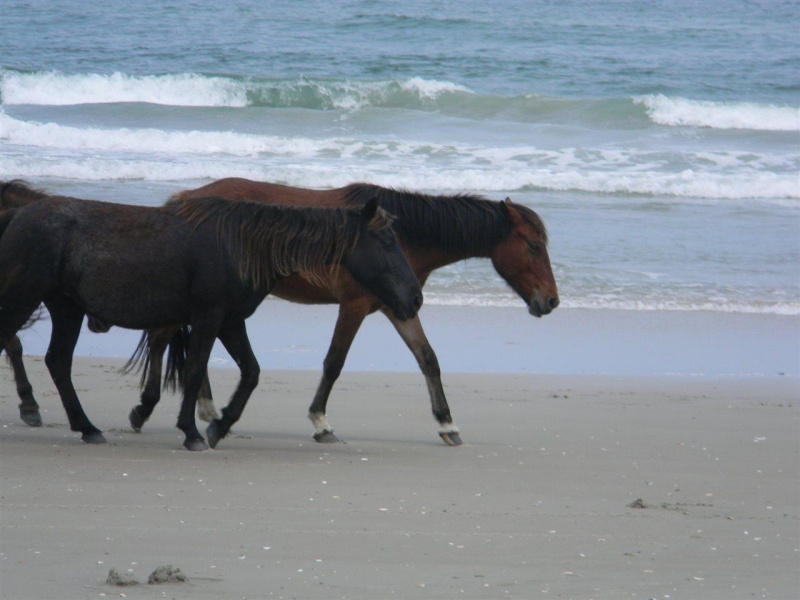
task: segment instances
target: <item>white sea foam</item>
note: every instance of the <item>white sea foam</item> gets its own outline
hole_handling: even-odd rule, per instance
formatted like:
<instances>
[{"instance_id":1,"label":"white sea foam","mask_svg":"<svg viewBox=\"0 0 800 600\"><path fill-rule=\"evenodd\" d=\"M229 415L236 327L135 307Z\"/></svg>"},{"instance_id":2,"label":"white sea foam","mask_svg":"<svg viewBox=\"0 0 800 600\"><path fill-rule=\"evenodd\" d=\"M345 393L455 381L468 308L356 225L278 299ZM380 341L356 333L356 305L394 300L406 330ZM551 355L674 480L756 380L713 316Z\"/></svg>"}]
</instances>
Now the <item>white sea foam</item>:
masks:
<instances>
[{"instance_id":1,"label":"white sea foam","mask_svg":"<svg viewBox=\"0 0 800 600\"><path fill-rule=\"evenodd\" d=\"M0 175L32 178L67 173L74 168L90 180L126 178L167 179L193 179L210 177L224 169L223 176L282 175L281 180L298 178L291 168L316 181L309 185L327 187L365 179L390 186L435 190L474 190L497 191L532 190L578 191L587 193L649 195L713 199L760 199L795 202L800 198L800 181L791 157L708 151L671 157L635 150L591 150L570 148L543 150L532 147L479 147L471 145L342 137L291 137L226 131L168 130L152 128L113 128L79 127L17 119L0 110L0 139L26 150L26 160L17 165L7 153L0 165ZM695 166L677 171L667 161ZM87 163L97 170L87 173Z\"/></svg>"},{"instance_id":2,"label":"white sea foam","mask_svg":"<svg viewBox=\"0 0 800 600\"><path fill-rule=\"evenodd\" d=\"M741 129L783 131L800 131L800 108L759 104L746 102L717 102L690 100L683 98L673 98L662 95L650 95L634 99L638 103L644 105L651 120L659 125L672 126L690 126L723 129Z\"/></svg>"},{"instance_id":3,"label":"white sea foam","mask_svg":"<svg viewBox=\"0 0 800 600\"><path fill-rule=\"evenodd\" d=\"M674 300L625 299L610 297L600 299L575 296L562 295L560 307L574 309L639 311L652 312L719 312L735 314L770 314L786 316L800 316L800 303L788 302L764 303L749 303L740 301L716 302L707 301L685 302ZM498 294L465 294L437 292L425 287L425 303L429 305L486 307L524 307L524 303L516 296L510 293L506 295Z\"/></svg>"},{"instance_id":4,"label":"white sea foam","mask_svg":"<svg viewBox=\"0 0 800 600\"><path fill-rule=\"evenodd\" d=\"M351 162L340 167L330 163L321 163L305 160L301 162L281 160L265 163L256 157L232 157L226 158L199 156L194 160L177 162L159 160L159 156L128 156L124 160L111 156L84 156L54 155L37 157L29 154L16 157L7 155L0 163L0 179L19 177L31 180L42 178L84 179L90 181L138 180L159 181L186 181L235 177L281 182L296 186L318 188L340 187L358 180L365 180L389 187L421 189L444 192L480 190L505 194L521 189L529 179L521 179L512 173L451 171L443 172L436 169L408 166L400 168L368 166L358 162ZM762 189L756 182L748 181L746 187L725 179L725 189L715 188L716 196L705 201L717 202L721 199L758 199L777 206L797 207L797 195L789 199L776 198ZM706 185L680 188L663 184L662 195L670 188L676 196L684 196L692 201L701 198ZM580 186L564 186L558 177L553 182L540 177L533 189L571 190ZM628 180L624 187L626 191L637 189ZM612 189L611 185L602 185L604 190ZM791 181L781 187L791 188ZM726 194L728 198L719 198L720 193ZM643 185L641 189L653 187Z\"/></svg>"},{"instance_id":5,"label":"white sea foam","mask_svg":"<svg viewBox=\"0 0 800 600\"><path fill-rule=\"evenodd\" d=\"M224 131L169 131L152 128L120 128L108 129L88 127L81 128L48 123L39 123L15 119L0 111L0 138L16 144L41 148L52 148L141 153L160 152L174 154L230 155L247 156L262 153L303 157L334 151L341 151L360 143L354 140L323 139L317 140L306 138L259 135Z\"/></svg>"},{"instance_id":6,"label":"white sea foam","mask_svg":"<svg viewBox=\"0 0 800 600\"><path fill-rule=\"evenodd\" d=\"M416 92L420 97L431 99L435 99L444 93L472 93L467 87L446 81L430 80L414 77L400 84L403 90Z\"/></svg>"},{"instance_id":7,"label":"white sea foam","mask_svg":"<svg viewBox=\"0 0 800 600\"><path fill-rule=\"evenodd\" d=\"M529 188L563 191L581 191L590 193L648 195L716 199L771 199L795 201L800 197L800 187L797 175L792 173L768 173L749 170L742 173L713 173L688 170L678 173L639 172L633 170L608 173L584 170L559 173L543 172L529 174Z\"/></svg>"},{"instance_id":8,"label":"white sea foam","mask_svg":"<svg viewBox=\"0 0 800 600\"><path fill-rule=\"evenodd\" d=\"M247 105L246 88L240 81L219 77L210 77L192 74L137 76L115 73L110 75L96 74L67 74L55 72L18 73L6 71L1 74L3 104L64 105L91 103L136 102L183 106L217 106L242 107Z\"/></svg>"},{"instance_id":9,"label":"white sea foam","mask_svg":"<svg viewBox=\"0 0 800 600\"><path fill-rule=\"evenodd\" d=\"M425 79L417 77L402 81L311 80L307 79L263 81L200 75L192 73L136 76L121 73L105 74L70 74L54 71L23 73L0 69L0 92L4 105L67 105L124 102L139 102L179 106L240 107L258 104L326 109L335 108L347 110L384 105L399 90L421 101L435 101L441 94L454 92L471 93L466 87L451 82Z\"/></svg>"}]
</instances>

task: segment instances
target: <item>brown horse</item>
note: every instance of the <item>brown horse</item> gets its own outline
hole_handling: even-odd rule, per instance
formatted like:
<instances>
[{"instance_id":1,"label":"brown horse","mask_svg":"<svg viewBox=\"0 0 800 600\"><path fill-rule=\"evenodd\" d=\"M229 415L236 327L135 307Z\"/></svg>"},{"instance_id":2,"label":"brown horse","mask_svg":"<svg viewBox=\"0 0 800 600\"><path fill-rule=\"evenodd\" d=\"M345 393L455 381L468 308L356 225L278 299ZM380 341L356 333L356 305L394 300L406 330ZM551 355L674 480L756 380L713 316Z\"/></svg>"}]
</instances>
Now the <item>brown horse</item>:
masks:
<instances>
[{"instance_id":1,"label":"brown horse","mask_svg":"<svg viewBox=\"0 0 800 600\"><path fill-rule=\"evenodd\" d=\"M330 190L311 190L229 177L193 190L178 192L168 203L187 203L210 194L231 200L271 204L336 207L361 206L368 198L377 197L381 206L396 216L393 226L411 266L423 286L434 269L472 257L490 258L496 270L527 305L530 314L537 317L549 314L560 303L547 249L547 234L543 222L533 210L510 201L495 202L476 195L437 196L390 189L361 183ZM427 339L418 316L405 321L397 320L379 300L365 290L344 270L340 269L328 285L320 285L296 275L283 279L272 292L275 296L292 301L311 304L324 303L339 304L339 314L328 353L324 360L322 377L309 411L309 417L316 428L314 439L321 442L338 441L326 417L327 398L340 373L353 340L366 316L379 309L387 316L414 355L427 382L433 414L440 425L439 435L449 446L462 444L459 429L455 426L443 389L438 358ZM162 355L173 331L150 335L150 351L152 355L142 397L148 407L158 401ZM137 430L142 424L133 413L132 424ZM205 384L199 407L211 389ZM214 415L210 400L205 412Z\"/></svg>"},{"instance_id":2,"label":"brown horse","mask_svg":"<svg viewBox=\"0 0 800 600\"><path fill-rule=\"evenodd\" d=\"M228 405L206 431L210 445L215 446L239 418L257 382L260 370L247 337L245 321L279 281L297 272L320 285L330 276L331 265L340 265L391 308L395 318L402 321L415 316L422 302L421 287L405 258L390 226L391 220L374 199L357 209L329 209L270 206L208 198L156 208L117 204L52 196L0 214L0 348L7 345L43 302L52 318L52 334L45 361L60 395L71 426L88 443L105 443L102 433L87 419L71 381L72 357L85 314L93 315L103 323L135 329L158 329L190 324L192 332L187 354L183 399L177 425L185 434L184 446L192 451L208 448L194 421L196 401L214 341L218 337L241 370L241 379Z\"/></svg>"}]
</instances>

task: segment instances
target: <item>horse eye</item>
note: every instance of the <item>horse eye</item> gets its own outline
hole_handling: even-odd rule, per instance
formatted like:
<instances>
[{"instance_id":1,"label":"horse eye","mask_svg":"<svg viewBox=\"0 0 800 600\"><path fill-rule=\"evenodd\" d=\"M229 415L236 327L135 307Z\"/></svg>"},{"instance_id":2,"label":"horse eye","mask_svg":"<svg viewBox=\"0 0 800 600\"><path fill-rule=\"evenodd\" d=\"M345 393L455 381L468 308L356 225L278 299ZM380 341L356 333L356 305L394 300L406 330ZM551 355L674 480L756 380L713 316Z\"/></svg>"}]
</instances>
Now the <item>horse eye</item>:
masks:
<instances>
[{"instance_id":1,"label":"horse eye","mask_svg":"<svg viewBox=\"0 0 800 600\"><path fill-rule=\"evenodd\" d=\"M530 242L528 245L529 249L532 254L539 254L541 249L539 244L535 242Z\"/></svg>"}]
</instances>

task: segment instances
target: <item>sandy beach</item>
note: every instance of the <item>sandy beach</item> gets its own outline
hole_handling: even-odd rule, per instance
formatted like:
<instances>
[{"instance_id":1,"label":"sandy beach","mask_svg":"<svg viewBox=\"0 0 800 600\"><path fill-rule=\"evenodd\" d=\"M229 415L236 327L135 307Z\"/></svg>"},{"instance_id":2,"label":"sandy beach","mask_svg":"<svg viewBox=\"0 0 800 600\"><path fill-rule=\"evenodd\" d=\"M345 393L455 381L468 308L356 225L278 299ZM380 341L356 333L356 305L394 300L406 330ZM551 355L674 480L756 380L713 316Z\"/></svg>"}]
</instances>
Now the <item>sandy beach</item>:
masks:
<instances>
[{"instance_id":1,"label":"sandy beach","mask_svg":"<svg viewBox=\"0 0 800 600\"><path fill-rule=\"evenodd\" d=\"M242 224L232 210L221 211L216 246L201 224L192 242L161 222L148 237L133 223L176 193L234 177L323 192L329 206L338 189L359 182L380 186L350 198L382 198L421 275L429 269L420 321L439 362L444 390L464 446L445 446L431 413L428 387L411 352L382 313L368 317L359 330L329 400L327 418L342 443L318 444L307 414L335 328L339 305L300 305L268 297L247 321L248 336L262 375L241 419L213 450L189 453L176 426L180 396L167 393L140 434L127 419L139 399L139 374L120 374L141 333L114 327L105 335L82 331L74 352L73 381L85 411L109 443L89 446L72 430L43 358L51 341L47 315L19 334L44 424L33 429L21 422L12 371L0 356L0 600L800 600L800 98L798 94L800 1L529 2L171 2L1 2L0 21L0 205L8 209L16 179L49 194L130 205L130 221L77 230L81 210L18 213L0 248L0 328L7 337L10 312L61 292L109 324L149 325L237 314L233 293L222 307L205 265L223 254L270 280L267 264L257 269L256 248L292 269L303 267L301 244L278 235L267 212ZM218 408L224 406L238 382L237 366L218 341L208 364ZM526 303L555 307L554 291L531 290L551 277L559 284L557 309L537 320ZM161 287L186 292L185 315L159 302ZM181 573L182 581L148 583L168 567ZM284 188L272 201L316 197ZM157 240L172 240L154 267ZM112 261L120 277L104 278ZM63 274L53 286L43 273Z\"/></svg>"},{"instance_id":2,"label":"sandy beach","mask_svg":"<svg viewBox=\"0 0 800 600\"><path fill-rule=\"evenodd\" d=\"M184 451L175 424L179 399L167 395L142 434L131 432L126 416L137 395L137 377L118 375L119 359L76 358L73 378L87 412L111 443L101 446L84 445L69 427L41 357L31 357L28 366L46 425L35 430L20 423L11 372L4 365L0 385L0 476L1 492L0 595L3 599L162 598L190 599L291 598L609 598L794 598L800 588L800 493L797 378L793 377L745 378L639 377L509 374L447 374L445 387L466 444L455 449L441 443L430 415L424 381L416 372L345 372L328 407L332 425L347 444L315 444L305 413L319 374L309 370L265 370L242 420L216 450L200 453ZM178 567L189 581L148 586L148 574L163 564ZM214 369L212 376L217 397L227 397L238 375L232 369ZM141 583L133 588L107 585L106 578L111 568Z\"/></svg>"}]
</instances>

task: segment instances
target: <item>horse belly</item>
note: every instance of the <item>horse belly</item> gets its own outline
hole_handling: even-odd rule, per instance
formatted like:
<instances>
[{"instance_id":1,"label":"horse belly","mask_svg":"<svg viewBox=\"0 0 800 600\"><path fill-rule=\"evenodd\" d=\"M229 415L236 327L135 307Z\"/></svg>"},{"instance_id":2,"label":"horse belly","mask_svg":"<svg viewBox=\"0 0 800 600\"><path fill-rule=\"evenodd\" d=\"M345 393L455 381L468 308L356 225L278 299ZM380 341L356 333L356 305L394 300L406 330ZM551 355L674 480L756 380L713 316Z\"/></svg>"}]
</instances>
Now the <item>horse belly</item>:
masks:
<instances>
[{"instance_id":1,"label":"horse belly","mask_svg":"<svg viewBox=\"0 0 800 600\"><path fill-rule=\"evenodd\" d=\"M66 293L88 313L109 324L132 329L146 329L188 322L188 279L184 270L176 269L168 276L155 262L141 261L135 263L94 261L96 262L83 270L73 291Z\"/></svg>"},{"instance_id":2,"label":"horse belly","mask_svg":"<svg viewBox=\"0 0 800 600\"><path fill-rule=\"evenodd\" d=\"M177 297L167 297L161 290L157 293L150 290L140 290L126 294L122 289L120 292L105 292L99 300L94 299L91 292L81 294L78 302L87 313L110 325L133 329L149 329L163 327L177 324L188 323L190 316L187 310L188 304Z\"/></svg>"}]
</instances>

